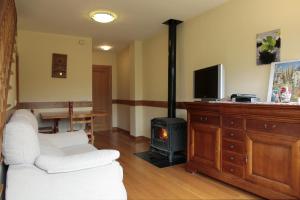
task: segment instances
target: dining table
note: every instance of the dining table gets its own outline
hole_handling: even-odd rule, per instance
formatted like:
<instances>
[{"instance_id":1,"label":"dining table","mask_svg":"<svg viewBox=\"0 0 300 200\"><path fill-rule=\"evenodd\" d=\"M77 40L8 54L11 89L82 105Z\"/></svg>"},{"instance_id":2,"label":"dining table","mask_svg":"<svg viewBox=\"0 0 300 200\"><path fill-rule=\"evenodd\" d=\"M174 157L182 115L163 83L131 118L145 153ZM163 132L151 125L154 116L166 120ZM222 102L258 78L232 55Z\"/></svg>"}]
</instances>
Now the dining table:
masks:
<instances>
[{"instance_id":1,"label":"dining table","mask_svg":"<svg viewBox=\"0 0 300 200\"><path fill-rule=\"evenodd\" d=\"M69 112L65 111L66 112L41 112L40 115L41 119L44 120L52 120L53 122L54 128L54 133L56 133L59 131L58 124L59 126L59 121L65 119L69 119L70 117L70 116ZM75 111L73 115L73 116L77 118L94 117L103 117L107 115L107 113L106 112L102 112L84 111Z\"/></svg>"}]
</instances>

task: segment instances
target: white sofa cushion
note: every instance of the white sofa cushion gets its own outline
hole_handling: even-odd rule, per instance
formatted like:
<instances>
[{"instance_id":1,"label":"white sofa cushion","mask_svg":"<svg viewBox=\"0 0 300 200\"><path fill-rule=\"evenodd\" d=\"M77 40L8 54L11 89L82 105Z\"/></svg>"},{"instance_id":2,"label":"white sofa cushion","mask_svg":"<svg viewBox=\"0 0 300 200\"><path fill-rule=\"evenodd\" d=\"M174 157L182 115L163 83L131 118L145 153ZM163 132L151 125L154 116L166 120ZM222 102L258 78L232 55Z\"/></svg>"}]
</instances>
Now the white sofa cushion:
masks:
<instances>
[{"instance_id":1,"label":"white sofa cushion","mask_svg":"<svg viewBox=\"0 0 300 200\"><path fill-rule=\"evenodd\" d=\"M77 131L64 133L52 134L43 134L39 133L38 136L39 140L43 143L42 144L46 143L51 144L58 148L68 147L76 145L87 144L88 144L88 139L87 134L82 130Z\"/></svg>"},{"instance_id":2,"label":"white sofa cushion","mask_svg":"<svg viewBox=\"0 0 300 200\"><path fill-rule=\"evenodd\" d=\"M126 200L126 191L122 182L123 174L122 167L115 161L108 165L92 168L87 170L83 170L66 173L49 174L45 171L39 169L33 165L10 165L7 173L6 194L6 200Z\"/></svg>"},{"instance_id":3,"label":"white sofa cushion","mask_svg":"<svg viewBox=\"0 0 300 200\"><path fill-rule=\"evenodd\" d=\"M97 148L90 144L83 144L79 145L76 145L68 147L60 148L60 149L64 154L66 156L77 154L90 152L91 151L96 151L97 149Z\"/></svg>"},{"instance_id":4,"label":"white sofa cushion","mask_svg":"<svg viewBox=\"0 0 300 200\"><path fill-rule=\"evenodd\" d=\"M63 151L59 148L58 148L55 146L51 144L43 142L44 141L39 140L40 146L40 155L44 155L59 156L63 156L65 155Z\"/></svg>"},{"instance_id":5,"label":"white sofa cushion","mask_svg":"<svg viewBox=\"0 0 300 200\"><path fill-rule=\"evenodd\" d=\"M7 165L16 164L33 164L35 160L40 154L39 142L38 139L37 134L34 130L32 126L26 123L19 121L13 121L6 124L4 131L3 140L3 149L4 161Z\"/></svg>"},{"instance_id":6,"label":"white sofa cushion","mask_svg":"<svg viewBox=\"0 0 300 200\"><path fill-rule=\"evenodd\" d=\"M12 116L10 120L11 122L14 121L19 121L19 120L28 122L33 128L36 133L38 132L38 122L36 118L32 112L28 110L24 109L18 109L20 110L16 110Z\"/></svg>"},{"instance_id":7,"label":"white sofa cushion","mask_svg":"<svg viewBox=\"0 0 300 200\"><path fill-rule=\"evenodd\" d=\"M110 164L114 161L119 158L120 154L119 151L115 150L95 150L97 151L92 151L84 153L71 155L69 156L58 156L40 155L37 159L35 163L36 166L43 170L44 170L49 173L56 173L69 172L92 168L105 165Z\"/></svg>"}]
</instances>

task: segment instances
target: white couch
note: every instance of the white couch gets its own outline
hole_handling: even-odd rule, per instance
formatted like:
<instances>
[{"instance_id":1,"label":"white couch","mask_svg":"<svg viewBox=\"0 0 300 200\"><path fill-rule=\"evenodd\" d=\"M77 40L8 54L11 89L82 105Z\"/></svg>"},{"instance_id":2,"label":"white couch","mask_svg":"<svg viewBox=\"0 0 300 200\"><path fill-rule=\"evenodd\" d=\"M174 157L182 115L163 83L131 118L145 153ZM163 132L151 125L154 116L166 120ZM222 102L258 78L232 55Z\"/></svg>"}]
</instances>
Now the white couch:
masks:
<instances>
[{"instance_id":1,"label":"white couch","mask_svg":"<svg viewBox=\"0 0 300 200\"><path fill-rule=\"evenodd\" d=\"M38 128L35 116L29 110L17 110L14 114L5 128L3 139L3 152L5 164L9 165L7 174L6 189L5 195L7 200L104 200L113 199L120 200L127 199L127 195L123 182L123 170L119 163L115 160L119 158L119 152L115 150L98 150L93 146L88 143L88 139L84 131L80 131L71 133L51 134L41 134L37 132Z\"/></svg>"}]
</instances>

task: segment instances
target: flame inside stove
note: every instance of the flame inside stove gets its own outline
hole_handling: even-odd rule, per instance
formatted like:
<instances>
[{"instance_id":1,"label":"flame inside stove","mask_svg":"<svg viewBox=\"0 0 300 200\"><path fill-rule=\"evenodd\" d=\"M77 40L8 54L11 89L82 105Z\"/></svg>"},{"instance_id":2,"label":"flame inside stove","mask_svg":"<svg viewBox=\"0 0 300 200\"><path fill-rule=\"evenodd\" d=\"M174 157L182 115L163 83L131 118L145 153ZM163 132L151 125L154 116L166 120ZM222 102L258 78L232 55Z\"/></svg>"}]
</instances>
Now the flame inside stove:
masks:
<instances>
[{"instance_id":1,"label":"flame inside stove","mask_svg":"<svg viewBox=\"0 0 300 200\"><path fill-rule=\"evenodd\" d=\"M161 128L159 132L159 137L160 139L165 141L168 140L168 133L166 129L165 128Z\"/></svg>"}]
</instances>

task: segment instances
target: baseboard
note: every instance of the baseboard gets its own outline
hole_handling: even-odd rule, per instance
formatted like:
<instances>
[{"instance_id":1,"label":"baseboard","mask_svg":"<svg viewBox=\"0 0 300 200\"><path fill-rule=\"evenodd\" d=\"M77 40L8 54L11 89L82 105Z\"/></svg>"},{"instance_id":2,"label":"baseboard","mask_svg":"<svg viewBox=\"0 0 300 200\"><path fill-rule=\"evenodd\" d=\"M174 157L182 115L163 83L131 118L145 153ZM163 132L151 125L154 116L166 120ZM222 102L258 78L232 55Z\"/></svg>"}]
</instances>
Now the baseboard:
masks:
<instances>
[{"instance_id":1,"label":"baseboard","mask_svg":"<svg viewBox=\"0 0 300 200\"><path fill-rule=\"evenodd\" d=\"M112 130L114 132L116 132L127 135L128 136L134 140L137 141L143 141L150 142L150 138L148 138L144 136L137 136L137 137L130 134L130 131L117 127L113 127Z\"/></svg>"},{"instance_id":2,"label":"baseboard","mask_svg":"<svg viewBox=\"0 0 300 200\"><path fill-rule=\"evenodd\" d=\"M130 135L130 131L128 131L124 129L122 129L118 127L113 127L112 130L114 132L118 132L128 135Z\"/></svg>"}]
</instances>

